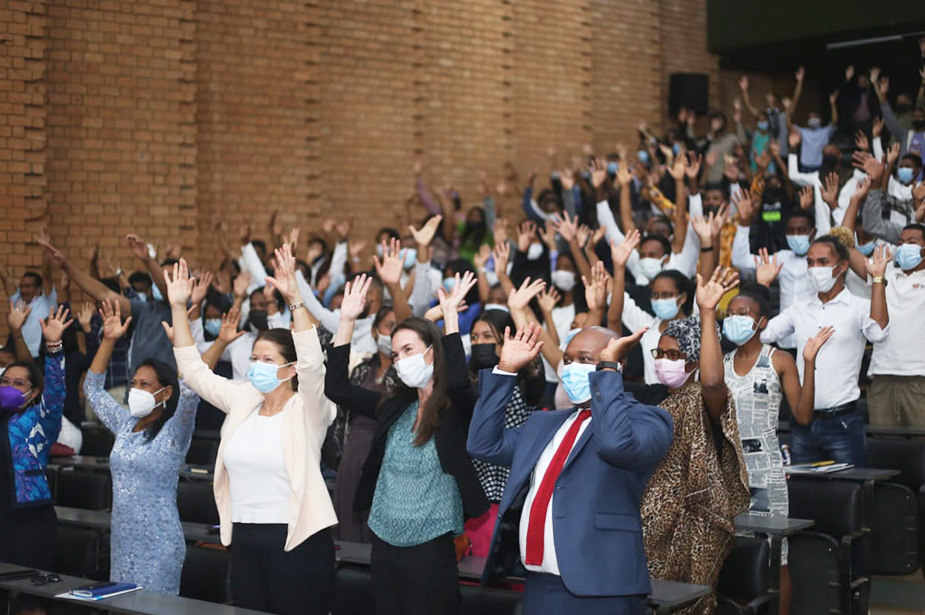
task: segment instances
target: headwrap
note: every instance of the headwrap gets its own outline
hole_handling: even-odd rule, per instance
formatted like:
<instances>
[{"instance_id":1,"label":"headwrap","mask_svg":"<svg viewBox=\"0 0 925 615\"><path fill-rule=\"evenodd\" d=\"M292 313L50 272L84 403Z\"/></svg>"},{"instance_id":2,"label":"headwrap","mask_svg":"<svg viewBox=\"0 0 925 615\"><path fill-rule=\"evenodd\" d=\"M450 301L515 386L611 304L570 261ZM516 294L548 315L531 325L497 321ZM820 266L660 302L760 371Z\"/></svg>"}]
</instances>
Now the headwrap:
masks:
<instances>
[{"instance_id":1,"label":"headwrap","mask_svg":"<svg viewBox=\"0 0 925 615\"><path fill-rule=\"evenodd\" d=\"M688 361L699 361L701 348L701 323L699 315L686 318L669 321L663 335L669 336L675 338L678 343L680 351L686 355ZM721 336L721 330L719 324L715 323L717 336Z\"/></svg>"}]
</instances>

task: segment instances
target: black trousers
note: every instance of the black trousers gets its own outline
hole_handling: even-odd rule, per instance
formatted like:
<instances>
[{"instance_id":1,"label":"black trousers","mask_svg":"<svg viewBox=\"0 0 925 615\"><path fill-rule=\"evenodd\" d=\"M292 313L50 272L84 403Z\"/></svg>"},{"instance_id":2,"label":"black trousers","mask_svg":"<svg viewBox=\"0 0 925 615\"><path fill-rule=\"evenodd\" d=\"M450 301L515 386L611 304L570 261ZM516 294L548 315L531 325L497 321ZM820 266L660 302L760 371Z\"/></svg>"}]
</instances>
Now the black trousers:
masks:
<instances>
[{"instance_id":1,"label":"black trousers","mask_svg":"<svg viewBox=\"0 0 925 615\"><path fill-rule=\"evenodd\" d=\"M43 505L38 507L9 510L0 512L0 561L46 571L51 571L56 542L57 519L53 505Z\"/></svg>"},{"instance_id":2,"label":"black trousers","mask_svg":"<svg viewBox=\"0 0 925 615\"><path fill-rule=\"evenodd\" d=\"M284 552L287 529L286 524L244 524L234 523L231 550L231 577L233 597L238 606L283 615L328 615L332 608L335 590L335 553L331 529L327 528L313 535L290 552Z\"/></svg>"},{"instance_id":3,"label":"black trousers","mask_svg":"<svg viewBox=\"0 0 925 615\"><path fill-rule=\"evenodd\" d=\"M371 569L376 615L456 615L459 611L461 597L459 587L458 570L452 534L446 534L422 544L410 547L396 547L384 542L374 535L372 544Z\"/></svg>"}]
</instances>

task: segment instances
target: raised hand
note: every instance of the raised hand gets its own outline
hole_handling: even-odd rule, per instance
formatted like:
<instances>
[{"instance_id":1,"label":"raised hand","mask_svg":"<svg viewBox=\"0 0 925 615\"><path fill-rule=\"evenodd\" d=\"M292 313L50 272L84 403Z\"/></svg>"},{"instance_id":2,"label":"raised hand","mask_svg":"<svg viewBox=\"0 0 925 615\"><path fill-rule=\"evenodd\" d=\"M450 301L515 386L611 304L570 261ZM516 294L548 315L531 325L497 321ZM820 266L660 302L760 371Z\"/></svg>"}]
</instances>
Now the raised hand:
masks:
<instances>
[{"instance_id":1,"label":"raised hand","mask_svg":"<svg viewBox=\"0 0 925 615\"><path fill-rule=\"evenodd\" d=\"M693 152L687 152L688 160L685 170L685 173L688 179L695 179L698 177L703 161L703 156L696 154Z\"/></svg>"},{"instance_id":2,"label":"raised hand","mask_svg":"<svg viewBox=\"0 0 925 615\"><path fill-rule=\"evenodd\" d=\"M644 334L648 331L649 327L643 327L630 335L616 339L611 339L608 343L607 347L600 353L600 362L621 362L626 359L629 353L639 342Z\"/></svg>"},{"instance_id":3,"label":"raised hand","mask_svg":"<svg viewBox=\"0 0 925 615\"><path fill-rule=\"evenodd\" d=\"M867 151L870 149L869 140L865 132L860 129L856 131L855 137L855 141L856 149L862 151Z\"/></svg>"},{"instance_id":4,"label":"raised hand","mask_svg":"<svg viewBox=\"0 0 925 615\"><path fill-rule=\"evenodd\" d=\"M700 239L702 243L710 243L712 246L712 229L715 216L713 212L711 211L706 219L700 215L691 217L690 223L694 231Z\"/></svg>"},{"instance_id":5,"label":"raised hand","mask_svg":"<svg viewBox=\"0 0 925 615\"><path fill-rule=\"evenodd\" d=\"M775 139L770 139L767 151L771 157L776 158L780 157L780 143Z\"/></svg>"},{"instance_id":6,"label":"raised hand","mask_svg":"<svg viewBox=\"0 0 925 615\"><path fill-rule=\"evenodd\" d=\"M568 212L563 212L561 221L559 222L557 230L562 237L568 242L575 240L577 241L579 231L577 215L573 218L569 216Z\"/></svg>"},{"instance_id":7,"label":"raised hand","mask_svg":"<svg viewBox=\"0 0 925 615\"><path fill-rule=\"evenodd\" d=\"M477 282L476 276L470 271L466 271L461 277L457 272L455 276L455 283L451 292L447 293L443 288L438 289L438 299L445 316L450 311L457 311L458 305L464 301L469 291L474 287Z\"/></svg>"},{"instance_id":8,"label":"raised hand","mask_svg":"<svg viewBox=\"0 0 925 615\"><path fill-rule=\"evenodd\" d=\"M624 162L619 167L617 171L616 179L621 188L624 188L629 185L632 180L632 174L628 164Z\"/></svg>"},{"instance_id":9,"label":"raised hand","mask_svg":"<svg viewBox=\"0 0 925 615\"><path fill-rule=\"evenodd\" d=\"M676 182L680 182L684 180L686 173L686 167L683 156L678 156L670 167L668 167L668 171L672 178L674 178Z\"/></svg>"},{"instance_id":10,"label":"raised hand","mask_svg":"<svg viewBox=\"0 0 925 615\"><path fill-rule=\"evenodd\" d=\"M39 232L33 234L33 240L36 244L40 245L44 243L50 243L51 239L50 235L47 228L47 225L43 224L40 228Z\"/></svg>"},{"instance_id":11,"label":"raised hand","mask_svg":"<svg viewBox=\"0 0 925 615\"><path fill-rule=\"evenodd\" d=\"M427 248L433 240L435 234L439 225L443 218L440 214L430 218L419 230L409 225L408 229L412 235L419 249Z\"/></svg>"},{"instance_id":12,"label":"raised hand","mask_svg":"<svg viewBox=\"0 0 925 615\"><path fill-rule=\"evenodd\" d=\"M739 224L744 227L749 227L754 222L757 209L753 198L749 190L739 189L733 196L733 202L737 209L739 218Z\"/></svg>"},{"instance_id":13,"label":"raised hand","mask_svg":"<svg viewBox=\"0 0 925 615\"><path fill-rule=\"evenodd\" d=\"M493 237L496 244L501 243L506 243L509 236L509 225L507 219L498 217L495 221L492 231Z\"/></svg>"},{"instance_id":14,"label":"raised hand","mask_svg":"<svg viewBox=\"0 0 925 615\"><path fill-rule=\"evenodd\" d=\"M399 285L404 264L404 260L401 249L401 241L394 237L389 241L382 241L382 256L381 260L377 255L373 255L374 266L383 284L390 286Z\"/></svg>"},{"instance_id":15,"label":"raised hand","mask_svg":"<svg viewBox=\"0 0 925 615\"><path fill-rule=\"evenodd\" d=\"M608 287L611 279L601 261L598 261L592 269L591 281L582 275L582 281L585 287L585 294L587 305L589 310L602 309L606 308L606 299L608 292Z\"/></svg>"},{"instance_id":16,"label":"raised hand","mask_svg":"<svg viewBox=\"0 0 925 615\"><path fill-rule=\"evenodd\" d=\"M638 229L633 229L628 233L620 244L611 241L611 255L615 267L624 268L629 258L638 246L641 240L641 235Z\"/></svg>"},{"instance_id":17,"label":"raised hand","mask_svg":"<svg viewBox=\"0 0 925 615\"><path fill-rule=\"evenodd\" d=\"M782 261L779 264L777 254L775 253L772 260L769 256L768 252L766 248L759 249L759 255L754 257L756 269L756 281L762 285L768 287L779 274L783 265Z\"/></svg>"},{"instance_id":18,"label":"raised hand","mask_svg":"<svg viewBox=\"0 0 925 615\"><path fill-rule=\"evenodd\" d=\"M205 299L213 279L213 274L207 271L202 273L200 277L194 278L195 280L190 299L193 305L200 305Z\"/></svg>"},{"instance_id":19,"label":"raised hand","mask_svg":"<svg viewBox=\"0 0 925 615\"><path fill-rule=\"evenodd\" d=\"M473 256L473 263L480 272L486 265L492 254L492 248L487 244L481 244L479 247L478 253Z\"/></svg>"},{"instance_id":20,"label":"raised hand","mask_svg":"<svg viewBox=\"0 0 925 615\"><path fill-rule=\"evenodd\" d=\"M174 264L172 273L169 268L164 268L164 279L167 286L168 296L168 300L171 305L182 306L185 310L192 293L195 281L191 276L190 278L188 265L185 259L180 259L180 261Z\"/></svg>"},{"instance_id":21,"label":"raised hand","mask_svg":"<svg viewBox=\"0 0 925 615\"><path fill-rule=\"evenodd\" d=\"M824 201L829 205L830 209L835 210L838 206L838 200L839 178L837 173L833 172L824 178L825 179L823 188L821 190L821 195Z\"/></svg>"},{"instance_id":22,"label":"raised hand","mask_svg":"<svg viewBox=\"0 0 925 615\"><path fill-rule=\"evenodd\" d=\"M889 151L888 149L887 154L887 164L892 166L896 163L899 158L900 150L900 142L895 142L890 145Z\"/></svg>"},{"instance_id":23,"label":"raised hand","mask_svg":"<svg viewBox=\"0 0 925 615\"><path fill-rule=\"evenodd\" d=\"M334 229L341 240L347 240L352 230L354 224L355 216L354 214L350 214L345 218L335 223Z\"/></svg>"},{"instance_id":24,"label":"raised hand","mask_svg":"<svg viewBox=\"0 0 925 615\"><path fill-rule=\"evenodd\" d=\"M150 259L150 254L146 242L138 234L129 234L125 236L127 244L132 253L141 261L147 263Z\"/></svg>"},{"instance_id":25,"label":"raised hand","mask_svg":"<svg viewBox=\"0 0 925 615\"><path fill-rule=\"evenodd\" d=\"M93 302L88 301L83 303L77 315L77 320L82 329L85 333L89 333L91 329L91 324L92 318L96 311L95 306Z\"/></svg>"},{"instance_id":26,"label":"raised hand","mask_svg":"<svg viewBox=\"0 0 925 615\"><path fill-rule=\"evenodd\" d=\"M342 319L351 320L355 321L363 312L366 306L367 294L373 279L365 274L361 274L351 282L346 283L344 289L344 296L340 310L340 315Z\"/></svg>"},{"instance_id":27,"label":"raised hand","mask_svg":"<svg viewBox=\"0 0 925 615\"><path fill-rule=\"evenodd\" d=\"M540 309L544 312L552 312L562 297L554 287L551 287L540 292L537 296L537 300L540 306Z\"/></svg>"},{"instance_id":28,"label":"raised hand","mask_svg":"<svg viewBox=\"0 0 925 615\"><path fill-rule=\"evenodd\" d=\"M506 276L510 255L510 245L506 242L502 242L496 243L493 251L493 255L495 264L494 268L497 275L502 276Z\"/></svg>"},{"instance_id":29,"label":"raised hand","mask_svg":"<svg viewBox=\"0 0 925 615\"><path fill-rule=\"evenodd\" d=\"M803 66L800 66L795 73L795 77L797 81L798 82L802 82L805 76L805 70Z\"/></svg>"},{"instance_id":30,"label":"raised hand","mask_svg":"<svg viewBox=\"0 0 925 615\"><path fill-rule=\"evenodd\" d=\"M575 181L573 171L570 169L565 169L560 172L560 180L565 191L570 191L574 186Z\"/></svg>"},{"instance_id":31,"label":"raised hand","mask_svg":"<svg viewBox=\"0 0 925 615\"><path fill-rule=\"evenodd\" d=\"M7 315L7 322L12 332L13 331L20 331L32 310L31 306L26 304L21 300L17 302L10 299L10 310Z\"/></svg>"},{"instance_id":32,"label":"raised hand","mask_svg":"<svg viewBox=\"0 0 925 615\"><path fill-rule=\"evenodd\" d=\"M509 308L513 311L526 309L529 303L547 284L540 278L531 283L531 279L527 277L518 289L511 291L509 296L508 303Z\"/></svg>"},{"instance_id":33,"label":"raised hand","mask_svg":"<svg viewBox=\"0 0 925 615\"><path fill-rule=\"evenodd\" d=\"M853 77L855 73L854 65L850 65L846 67L845 72L845 79L846 81L850 81Z\"/></svg>"},{"instance_id":34,"label":"raised hand","mask_svg":"<svg viewBox=\"0 0 925 615\"><path fill-rule=\"evenodd\" d=\"M521 223L518 234L518 250L522 252L527 252L533 239L536 235L537 227L534 222L528 220Z\"/></svg>"},{"instance_id":35,"label":"raised hand","mask_svg":"<svg viewBox=\"0 0 925 615\"><path fill-rule=\"evenodd\" d=\"M871 185L869 177L861 177L856 183L855 190L851 197L852 200L856 200L858 203L862 203L867 197L869 193Z\"/></svg>"},{"instance_id":36,"label":"raised hand","mask_svg":"<svg viewBox=\"0 0 925 615\"><path fill-rule=\"evenodd\" d=\"M727 292L739 284L738 273L731 269L720 266L716 268L709 280L705 283L701 274L697 274L697 281L696 300L701 312L710 311L714 311L722 298Z\"/></svg>"},{"instance_id":37,"label":"raised hand","mask_svg":"<svg viewBox=\"0 0 925 615\"><path fill-rule=\"evenodd\" d=\"M222 323L218 338L220 340L227 345L233 342L246 333L243 330L239 331L238 328L240 321L241 314L239 310L235 308L231 308L227 313L223 314L222 319Z\"/></svg>"},{"instance_id":38,"label":"raised hand","mask_svg":"<svg viewBox=\"0 0 925 615\"><path fill-rule=\"evenodd\" d=\"M872 125L872 134L873 138L877 138L881 136L885 121L882 117L874 117Z\"/></svg>"},{"instance_id":39,"label":"raised hand","mask_svg":"<svg viewBox=\"0 0 925 615\"><path fill-rule=\"evenodd\" d=\"M871 277L882 277L890 260L891 256L889 248L886 244L880 244L874 251L872 258L872 262L869 262L867 267L868 273Z\"/></svg>"},{"instance_id":40,"label":"raised hand","mask_svg":"<svg viewBox=\"0 0 925 615\"><path fill-rule=\"evenodd\" d=\"M795 150L799 145L802 139L801 134L796 127L791 127L788 136L788 143L791 151Z\"/></svg>"},{"instance_id":41,"label":"raised hand","mask_svg":"<svg viewBox=\"0 0 925 615\"><path fill-rule=\"evenodd\" d=\"M605 162L601 159L594 159L591 171L591 180L592 186L596 189L601 188L608 178L607 173L607 167Z\"/></svg>"},{"instance_id":42,"label":"raised hand","mask_svg":"<svg viewBox=\"0 0 925 615\"><path fill-rule=\"evenodd\" d=\"M281 247L275 250L275 257L276 263L274 271L274 276L267 276L266 283L272 286L280 292L289 305L293 305L301 302L302 298L298 285L296 275L297 264L295 258L290 249L288 244L283 244Z\"/></svg>"},{"instance_id":43,"label":"raised hand","mask_svg":"<svg viewBox=\"0 0 925 615\"><path fill-rule=\"evenodd\" d=\"M738 81L739 88L744 92L747 92L749 88L749 78L745 75L741 75Z\"/></svg>"},{"instance_id":44,"label":"raised hand","mask_svg":"<svg viewBox=\"0 0 925 615\"><path fill-rule=\"evenodd\" d=\"M67 266L67 259L60 251L49 243L42 241L44 242L37 243L62 270L66 270Z\"/></svg>"},{"instance_id":45,"label":"raised hand","mask_svg":"<svg viewBox=\"0 0 925 615\"><path fill-rule=\"evenodd\" d=\"M805 186L800 192L800 199L799 204L802 209L808 211L812 209L815 201L814 194L814 188L811 186Z\"/></svg>"},{"instance_id":46,"label":"raised hand","mask_svg":"<svg viewBox=\"0 0 925 615\"><path fill-rule=\"evenodd\" d=\"M236 276L233 283L233 292L236 297L246 297L248 289L252 280L252 277L249 272L242 272Z\"/></svg>"},{"instance_id":47,"label":"raised hand","mask_svg":"<svg viewBox=\"0 0 925 615\"><path fill-rule=\"evenodd\" d=\"M63 305L59 305L56 311L54 307L50 311L47 321L43 320L39 321L46 344L53 344L60 341L65 330L72 324L73 320L68 319L69 311Z\"/></svg>"},{"instance_id":48,"label":"raised hand","mask_svg":"<svg viewBox=\"0 0 925 615\"><path fill-rule=\"evenodd\" d=\"M877 183L883 176L885 169L885 164L866 152L854 152L852 158L854 167L863 169L870 179L871 184Z\"/></svg>"},{"instance_id":49,"label":"raised hand","mask_svg":"<svg viewBox=\"0 0 925 615\"><path fill-rule=\"evenodd\" d=\"M803 350L803 357L805 362L814 362L819 351L825 343L834 333L834 327L830 326L825 326L819 330L815 336L809 338L806 343Z\"/></svg>"},{"instance_id":50,"label":"raised hand","mask_svg":"<svg viewBox=\"0 0 925 615\"><path fill-rule=\"evenodd\" d=\"M103 320L103 339L115 341L123 337L128 332L132 319L131 315L123 322L121 318L121 307L118 301L107 299L102 302L99 312Z\"/></svg>"},{"instance_id":51,"label":"raised hand","mask_svg":"<svg viewBox=\"0 0 925 615\"><path fill-rule=\"evenodd\" d=\"M727 222L730 214L730 206L727 202L720 205L720 206L715 216L711 215L710 224L713 237L719 237L723 228Z\"/></svg>"},{"instance_id":52,"label":"raised hand","mask_svg":"<svg viewBox=\"0 0 925 615\"><path fill-rule=\"evenodd\" d=\"M504 341L498 366L500 370L511 373L517 373L536 359L543 345L540 339L540 326L534 322L529 322L519 328L513 336L508 326L504 330Z\"/></svg>"}]
</instances>

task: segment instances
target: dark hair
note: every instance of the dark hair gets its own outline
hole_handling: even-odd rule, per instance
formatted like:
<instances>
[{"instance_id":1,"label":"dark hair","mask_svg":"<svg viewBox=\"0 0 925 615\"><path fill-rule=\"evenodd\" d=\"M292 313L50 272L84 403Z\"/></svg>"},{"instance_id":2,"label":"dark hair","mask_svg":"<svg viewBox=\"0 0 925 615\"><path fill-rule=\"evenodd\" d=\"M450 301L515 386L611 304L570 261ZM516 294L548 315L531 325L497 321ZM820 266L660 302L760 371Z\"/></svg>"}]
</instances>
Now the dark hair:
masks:
<instances>
[{"instance_id":1,"label":"dark hair","mask_svg":"<svg viewBox=\"0 0 925 615\"><path fill-rule=\"evenodd\" d=\"M378 330L379 326L382 322L389 314L394 312L394 306L390 303L384 303L379 309L375 315L373 321L372 328Z\"/></svg>"},{"instance_id":2,"label":"dark hair","mask_svg":"<svg viewBox=\"0 0 925 615\"><path fill-rule=\"evenodd\" d=\"M136 367L135 374L141 367L149 367L154 370L160 387L172 386L172 393L164 405L164 409L160 417L148 426L146 430L146 442L152 441L158 434L165 423L174 416L178 405L180 394L180 387L176 369L172 368L165 363L156 359L150 358L145 360Z\"/></svg>"},{"instance_id":3,"label":"dark hair","mask_svg":"<svg viewBox=\"0 0 925 615\"><path fill-rule=\"evenodd\" d=\"M728 124L727 116L721 111L714 111L709 117L710 122L714 119L721 119L723 123L724 127Z\"/></svg>"},{"instance_id":4,"label":"dark hair","mask_svg":"<svg viewBox=\"0 0 925 615\"><path fill-rule=\"evenodd\" d=\"M44 389L44 378L42 372L35 363L31 362L16 361L8 365L4 373L7 374L11 368L18 367L24 368L27 372L29 381L33 388L37 389L37 393L29 405L33 405L41 399Z\"/></svg>"},{"instance_id":5,"label":"dark hair","mask_svg":"<svg viewBox=\"0 0 925 615\"><path fill-rule=\"evenodd\" d=\"M286 363L293 363L297 361L297 356L293 339L290 330L281 328L272 328L259 332L255 340L255 344L260 341L267 341L274 344ZM298 390L298 377L294 376L289 382L293 391Z\"/></svg>"},{"instance_id":6,"label":"dark hair","mask_svg":"<svg viewBox=\"0 0 925 615\"><path fill-rule=\"evenodd\" d=\"M849 251L842 241L835 237L830 235L825 235L815 239L811 243L811 245L822 244L830 245L835 253L839 261L847 261L850 257Z\"/></svg>"},{"instance_id":7,"label":"dark hair","mask_svg":"<svg viewBox=\"0 0 925 615\"><path fill-rule=\"evenodd\" d=\"M814 214L802 209L793 209L787 217L786 221L788 222L792 219L797 218L802 218L808 221L811 228L816 228L816 222Z\"/></svg>"},{"instance_id":8,"label":"dark hair","mask_svg":"<svg viewBox=\"0 0 925 615\"><path fill-rule=\"evenodd\" d=\"M140 283L144 283L153 284L152 278L148 273L140 271L134 271L128 278L128 282L131 284Z\"/></svg>"},{"instance_id":9,"label":"dark hair","mask_svg":"<svg viewBox=\"0 0 925 615\"><path fill-rule=\"evenodd\" d=\"M922 167L923 164L922 157L917 154L913 153L908 153L902 156L901 160L911 160L915 167Z\"/></svg>"},{"instance_id":10,"label":"dark hair","mask_svg":"<svg viewBox=\"0 0 925 615\"><path fill-rule=\"evenodd\" d=\"M475 206L470 209L469 212L476 211L480 212L481 220L473 229L470 229L468 217L468 212L466 218L466 223L460 237L460 243L465 244L469 241L470 237L474 238L474 244L481 245L484 241L487 230L487 223L485 210L483 207Z\"/></svg>"},{"instance_id":11,"label":"dark hair","mask_svg":"<svg viewBox=\"0 0 925 615\"><path fill-rule=\"evenodd\" d=\"M925 239L925 225L918 223L911 223L903 227L902 231L909 230L914 230L919 232Z\"/></svg>"},{"instance_id":12,"label":"dark hair","mask_svg":"<svg viewBox=\"0 0 925 615\"><path fill-rule=\"evenodd\" d=\"M284 299L281 294L278 290L274 289L273 294L273 300L276 302L278 309L282 310L284 303ZM258 294L263 295L264 287L261 287L251 292L248 297L250 300L253 296Z\"/></svg>"},{"instance_id":13,"label":"dark hair","mask_svg":"<svg viewBox=\"0 0 925 615\"><path fill-rule=\"evenodd\" d=\"M41 275L35 272L28 271L23 274L22 278L32 278L34 281L36 286L41 290L43 286L43 279Z\"/></svg>"},{"instance_id":14,"label":"dark hair","mask_svg":"<svg viewBox=\"0 0 925 615\"><path fill-rule=\"evenodd\" d=\"M679 294L686 294L687 296L685 301L681 308L684 314L691 315L692 311L695 294L692 290L691 279L680 272L676 270L663 270L656 275L650 283L650 288L655 281L661 278L670 279L674 284L678 290Z\"/></svg>"},{"instance_id":15,"label":"dark hair","mask_svg":"<svg viewBox=\"0 0 925 615\"><path fill-rule=\"evenodd\" d=\"M118 294L122 296L123 292L117 279L113 277L109 277L105 278L101 278L100 282L108 288Z\"/></svg>"},{"instance_id":16,"label":"dark hair","mask_svg":"<svg viewBox=\"0 0 925 615\"><path fill-rule=\"evenodd\" d=\"M316 243L321 244L322 250L322 256L327 254L328 250L328 245L326 240L322 237L318 235L313 235L308 239L307 244Z\"/></svg>"},{"instance_id":17,"label":"dark hair","mask_svg":"<svg viewBox=\"0 0 925 615\"><path fill-rule=\"evenodd\" d=\"M179 259L170 257L171 258L165 258L161 263L161 267L166 267L174 265L179 263Z\"/></svg>"},{"instance_id":18,"label":"dark hair","mask_svg":"<svg viewBox=\"0 0 925 615\"><path fill-rule=\"evenodd\" d=\"M250 241L256 251L262 251L266 256L267 248L265 242L258 239Z\"/></svg>"},{"instance_id":19,"label":"dark hair","mask_svg":"<svg viewBox=\"0 0 925 615\"><path fill-rule=\"evenodd\" d=\"M460 279L467 270L475 274L476 272L471 262L463 258L458 258L449 261L446 265L445 270L453 269L452 272L460 274ZM480 301L480 297L478 291L478 285L474 285L467 294L465 300L470 308Z\"/></svg>"},{"instance_id":20,"label":"dark hair","mask_svg":"<svg viewBox=\"0 0 925 615\"><path fill-rule=\"evenodd\" d=\"M660 235L646 235L640 240L639 247L641 247L646 241L657 241L663 247L665 256L670 256L672 252L671 244L668 239Z\"/></svg>"},{"instance_id":21,"label":"dark hair","mask_svg":"<svg viewBox=\"0 0 925 615\"><path fill-rule=\"evenodd\" d=\"M408 330L414 332L424 344L431 347L433 359L433 388L430 396L421 410L421 419L418 425L414 442L415 446L420 446L428 442L440 424L440 418L443 413L451 408L452 403L446 392L446 363L441 338L441 333L434 322L418 317L411 317L398 324L393 331L393 335L400 330ZM385 400L404 395L409 396L412 390L403 383L399 377L394 386L380 401L380 407Z\"/></svg>"},{"instance_id":22,"label":"dark hair","mask_svg":"<svg viewBox=\"0 0 925 615\"><path fill-rule=\"evenodd\" d=\"M531 407L535 406L541 398L545 389L545 373L542 366L542 360L538 357L518 372L517 377L517 384L526 404ZM506 328L510 330L512 336L516 331L516 326L510 314L502 310L487 310L480 314L473 323L473 328L477 322L486 322L498 339L500 344L504 344L504 333ZM469 366L470 380L475 384L478 379L478 371L474 362L470 361Z\"/></svg>"},{"instance_id":23,"label":"dark hair","mask_svg":"<svg viewBox=\"0 0 925 615\"><path fill-rule=\"evenodd\" d=\"M653 222L661 224L666 224L669 228L669 234L673 233L674 227L672 221L666 216L662 214L655 214L650 217L650 222Z\"/></svg>"},{"instance_id":24,"label":"dark hair","mask_svg":"<svg viewBox=\"0 0 925 615\"><path fill-rule=\"evenodd\" d=\"M770 302L770 293L767 287L756 283L750 283L741 286L738 295L731 300L734 300L738 297L743 297L755 302L759 309L759 315L769 319L771 313Z\"/></svg>"},{"instance_id":25,"label":"dark hair","mask_svg":"<svg viewBox=\"0 0 925 615\"><path fill-rule=\"evenodd\" d=\"M389 227L382 227L376 235L377 241L380 235L385 234L388 236L389 240L394 239L402 240L399 232L395 228Z\"/></svg>"},{"instance_id":26,"label":"dark hair","mask_svg":"<svg viewBox=\"0 0 925 615\"><path fill-rule=\"evenodd\" d=\"M13 357L13 362L15 362L16 353L14 348L10 345L0 347L0 355L5 354Z\"/></svg>"}]
</instances>

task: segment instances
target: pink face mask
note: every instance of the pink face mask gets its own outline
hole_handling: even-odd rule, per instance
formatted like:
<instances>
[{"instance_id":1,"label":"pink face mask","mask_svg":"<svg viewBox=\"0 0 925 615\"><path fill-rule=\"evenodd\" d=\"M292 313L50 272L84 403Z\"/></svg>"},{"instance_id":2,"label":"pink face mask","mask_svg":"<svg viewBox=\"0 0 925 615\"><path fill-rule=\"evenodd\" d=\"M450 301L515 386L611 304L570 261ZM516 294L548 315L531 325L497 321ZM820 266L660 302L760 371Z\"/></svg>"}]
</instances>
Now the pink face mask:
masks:
<instances>
[{"instance_id":1,"label":"pink face mask","mask_svg":"<svg viewBox=\"0 0 925 615\"><path fill-rule=\"evenodd\" d=\"M673 361L666 358L655 359L654 366L656 376L659 382L673 389L678 388L684 384L691 375L685 371L686 360L680 359Z\"/></svg>"}]
</instances>

